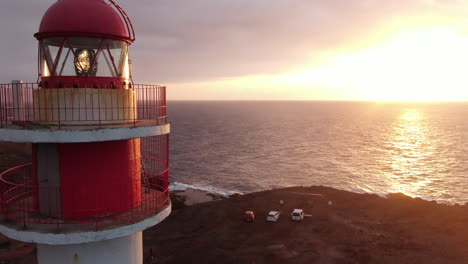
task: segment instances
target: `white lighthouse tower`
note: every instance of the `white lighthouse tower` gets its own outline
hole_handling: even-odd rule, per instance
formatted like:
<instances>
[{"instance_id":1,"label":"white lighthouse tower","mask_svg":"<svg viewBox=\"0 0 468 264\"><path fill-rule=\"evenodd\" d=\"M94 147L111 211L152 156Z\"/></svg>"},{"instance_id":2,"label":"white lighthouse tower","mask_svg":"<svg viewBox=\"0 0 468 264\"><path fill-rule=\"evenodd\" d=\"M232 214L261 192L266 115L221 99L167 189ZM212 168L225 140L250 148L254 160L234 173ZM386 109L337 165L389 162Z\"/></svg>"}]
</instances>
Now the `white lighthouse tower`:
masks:
<instances>
[{"instance_id":1,"label":"white lighthouse tower","mask_svg":"<svg viewBox=\"0 0 468 264\"><path fill-rule=\"evenodd\" d=\"M20 164L0 174L0 232L15 240L37 243L38 262L42 264L65 263L81 264L102 263L143 263L142 231L160 222L168 216L171 210L168 189L168 141L170 126L167 122L165 87L156 85L139 85L132 82L129 61L129 47L135 39L132 24L125 12L113 0L59 0L46 11L35 37L38 41L38 59L39 83L24 83L20 81L0 85L0 141L32 143L32 161L26 164Z\"/></svg>"}]
</instances>

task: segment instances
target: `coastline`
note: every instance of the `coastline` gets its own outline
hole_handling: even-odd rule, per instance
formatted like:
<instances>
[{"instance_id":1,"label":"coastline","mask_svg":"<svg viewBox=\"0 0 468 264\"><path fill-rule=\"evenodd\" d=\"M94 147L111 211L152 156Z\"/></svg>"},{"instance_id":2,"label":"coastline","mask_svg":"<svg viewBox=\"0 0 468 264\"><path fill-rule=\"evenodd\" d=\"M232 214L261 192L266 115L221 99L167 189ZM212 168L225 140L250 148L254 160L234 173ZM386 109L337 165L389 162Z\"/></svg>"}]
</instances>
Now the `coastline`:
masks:
<instances>
[{"instance_id":1,"label":"coastline","mask_svg":"<svg viewBox=\"0 0 468 264\"><path fill-rule=\"evenodd\" d=\"M389 194L386 198L373 194L362 194L339 190L322 186L292 187L232 196L228 198L206 202L202 201L177 209L162 223L145 231L144 247L146 257L151 251L156 253L157 263L181 263L195 260L199 263L239 263L410 263L468 263L468 205L449 205L406 196L402 194ZM306 216L302 222L292 222L289 217L294 208L303 208ZM280 217L277 223L265 222L265 215L271 210L280 210ZM245 223L242 218L244 210L254 210L256 217L255 223ZM177 196L192 195L190 191L186 193L178 193Z\"/></svg>"},{"instance_id":2,"label":"coastline","mask_svg":"<svg viewBox=\"0 0 468 264\"><path fill-rule=\"evenodd\" d=\"M189 188L188 188L184 190L178 190L170 191L170 195L173 206L173 210L175 209L179 209L184 207L207 202L225 199L229 197L213 193L207 191Z\"/></svg>"},{"instance_id":3,"label":"coastline","mask_svg":"<svg viewBox=\"0 0 468 264\"><path fill-rule=\"evenodd\" d=\"M468 263L468 225L468 205L448 205L406 196L402 194L391 194L384 198L374 194L362 194L339 190L322 186L292 187L226 197L210 194L205 191L191 189L172 191L173 210L170 216L160 224L144 231L144 257L148 260L152 251L157 263L205 263L243 263L419 263ZM35 263L35 245L10 240L0 235L0 259L14 263ZM290 221L290 213L295 208L303 208L306 215L303 221L297 222ZM253 224L242 221L244 210L253 210L257 216ZM264 221L269 210L279 210L280 219L274 223Z\"/></svg>"},{"instance_id":4,"label":"coastline","mask_svg":"<svg viewBox=\"0 0 468 264\"><path fill-rule=\"evenodd\" d=\"M229 192L233 194L226 195L216 192L208 191L215 188L208 187L201 189L198 187L193 188L189 185L185 185L188 186L183 189L170 190L171 195L171 199L174 198L172 202L177 204L181 203L182 207L188 206L200 203L224 199L231 197L231 196L244 195L267 191L271 191L279 189L289 188L291 187L284 187L280 188L257 191L245 193L235 192ZM340 189L333 187L329 187L340 191L344 191L358 194L369 195L374 195L378 196L382 198L388 198L395 195L401 195L406 196L410 198L416 199L420 199L429 202L434 202L440 204L452 206L461 205L468 205L468 202L464 203L452 203L444 201L435 200L431 198L416 196L411 196L407 194L399 193L374 193L357 190L352 190ZM296 187L315 187L313 186L293 186Z\"/></svg>"}]
</instances>

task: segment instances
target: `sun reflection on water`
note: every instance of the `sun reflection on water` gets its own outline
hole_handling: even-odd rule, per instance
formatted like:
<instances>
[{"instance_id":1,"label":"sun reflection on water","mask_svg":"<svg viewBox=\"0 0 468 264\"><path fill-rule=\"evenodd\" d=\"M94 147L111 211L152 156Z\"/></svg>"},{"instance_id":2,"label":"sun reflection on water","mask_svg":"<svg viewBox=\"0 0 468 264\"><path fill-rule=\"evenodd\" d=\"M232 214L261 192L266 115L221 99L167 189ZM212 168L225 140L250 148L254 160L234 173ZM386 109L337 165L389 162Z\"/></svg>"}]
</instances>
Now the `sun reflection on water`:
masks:
<instances>
[{"instance_id":1,"label":"sun reflection on water","mask_svg":"<svg viewBox=\"0 0 468 264\"><path fill-rule=\"evenodd\" d=\"M431 169L425 166L425 161L430 159L432 145L428 136L429 129L424 121L424 114L418 110L412 109L405 109L396 121L394 127L394 132L388 142L392 150L389 154L389 159L392 170L390 177L390 182L393 192L400 192L412 196L418 193L433 181L427 176Z\"/></svg>"}]
</instances>

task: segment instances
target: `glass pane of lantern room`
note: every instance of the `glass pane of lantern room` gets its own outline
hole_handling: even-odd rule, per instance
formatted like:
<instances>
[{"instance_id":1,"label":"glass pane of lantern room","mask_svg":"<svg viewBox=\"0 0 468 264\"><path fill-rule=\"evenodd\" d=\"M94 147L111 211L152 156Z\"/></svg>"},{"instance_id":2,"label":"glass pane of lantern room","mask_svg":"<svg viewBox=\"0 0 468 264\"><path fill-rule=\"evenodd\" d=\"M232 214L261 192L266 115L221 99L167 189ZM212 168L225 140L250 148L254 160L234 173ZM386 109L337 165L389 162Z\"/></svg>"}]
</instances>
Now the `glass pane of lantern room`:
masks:
<instances>
[{"instance_id":1,"label":"glass pane of lantern room","mask_svg":"<svg viewBox=\"0 0 468 264\"><path fill-rule=\"evenodd\" d=\"M69 41L66 41L60 57L56 68L56 72L57 76L76 76L76 74L74 64L74 50L71 45Z\"/></svg>"},{"instance_id":2,"label":"glass pane of lantern room","mask_svg":"<svg viewBox=\"0 0 468 264\"><path fill-rule=\"evenodd\" d=\"M109 41L110 46L109 50L115 61L116 68L119 75L120 74L123 78L128 79L129 77L128 70L128 44L124 42L118 41L112 40L114 41Z\"/></svg>"},{"instance_id":3,"label":"glass pane of lantern room","mask_svg":"<svg viewBox=\"0 0 468 264\"><path fill-rule=\"evenodd\" d=\"M99 55L97 63L98 63L97 74L97 76L110 77L117 77L117 73L116 73L114 65L115 65L115 58L109 54L109 53L106 47L104 47Z\"/></svg>"},{"instance_id":4,"label":"glass pane of lantern room","mask_svg":"<svg viewBox=\"0 0 468 264\"><path fill-rule=\"evenodd\" d=\"M98 58L98 65L99 63L98 76L117 77L122 73L122 62L123 64L122 55L126 50L127 44L123 42L112 40L106 40L102 47L102 50Z\"/></svg>"},{"instance_id":5,"label":"glass pane of lantern room","mask_svg":"<svg viewBox=\"0 0 468 264\"><path fill-rule=\"evenodd\" d=\"M53 69L55 60L57 56L61 46L63 42L63 38L50 38L42 40L42 48L41 53L42 57L41 59L42 73L41 71L42 76L49 76Z\"/></svg>"},{"instance_id":6,"label":"glass pane of lantern room","mask_svg":"<svg viewBox=\"0 0 468 264\"><path fill-rule=\"evenodd\" d=\"M50 76L50 73L45 56L45 53L43 49L43 44L41 40L39 43L38 49L39 53L39 61L38 59L39 70L40 76L46 76L44 77Z\"/></svg>"}]
</instances>

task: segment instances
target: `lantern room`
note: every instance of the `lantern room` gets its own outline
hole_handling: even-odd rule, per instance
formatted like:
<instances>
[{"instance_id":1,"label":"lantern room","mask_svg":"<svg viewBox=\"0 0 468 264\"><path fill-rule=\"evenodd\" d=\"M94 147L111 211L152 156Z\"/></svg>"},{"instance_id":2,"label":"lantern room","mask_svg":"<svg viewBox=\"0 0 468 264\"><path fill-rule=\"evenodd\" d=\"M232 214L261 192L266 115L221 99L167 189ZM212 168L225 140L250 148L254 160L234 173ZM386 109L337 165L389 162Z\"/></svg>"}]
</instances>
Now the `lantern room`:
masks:
<instances>
[{"instance_id":1,"label":"lantern room","mask_svg":"<svg viewBox=\"0 0 468 264\"><path fill-rule=\"evenodd\" d=\"M112 1L92 0L59 0L47 10L40 24L39 32L34 35L39 40L38 51L38 65L41 87L46 88L93 88L116 89L127 89L131 87L131 77L128 52L129 46L134 40L134 31L126 13Z\"/></svg>"}]
</instances>

